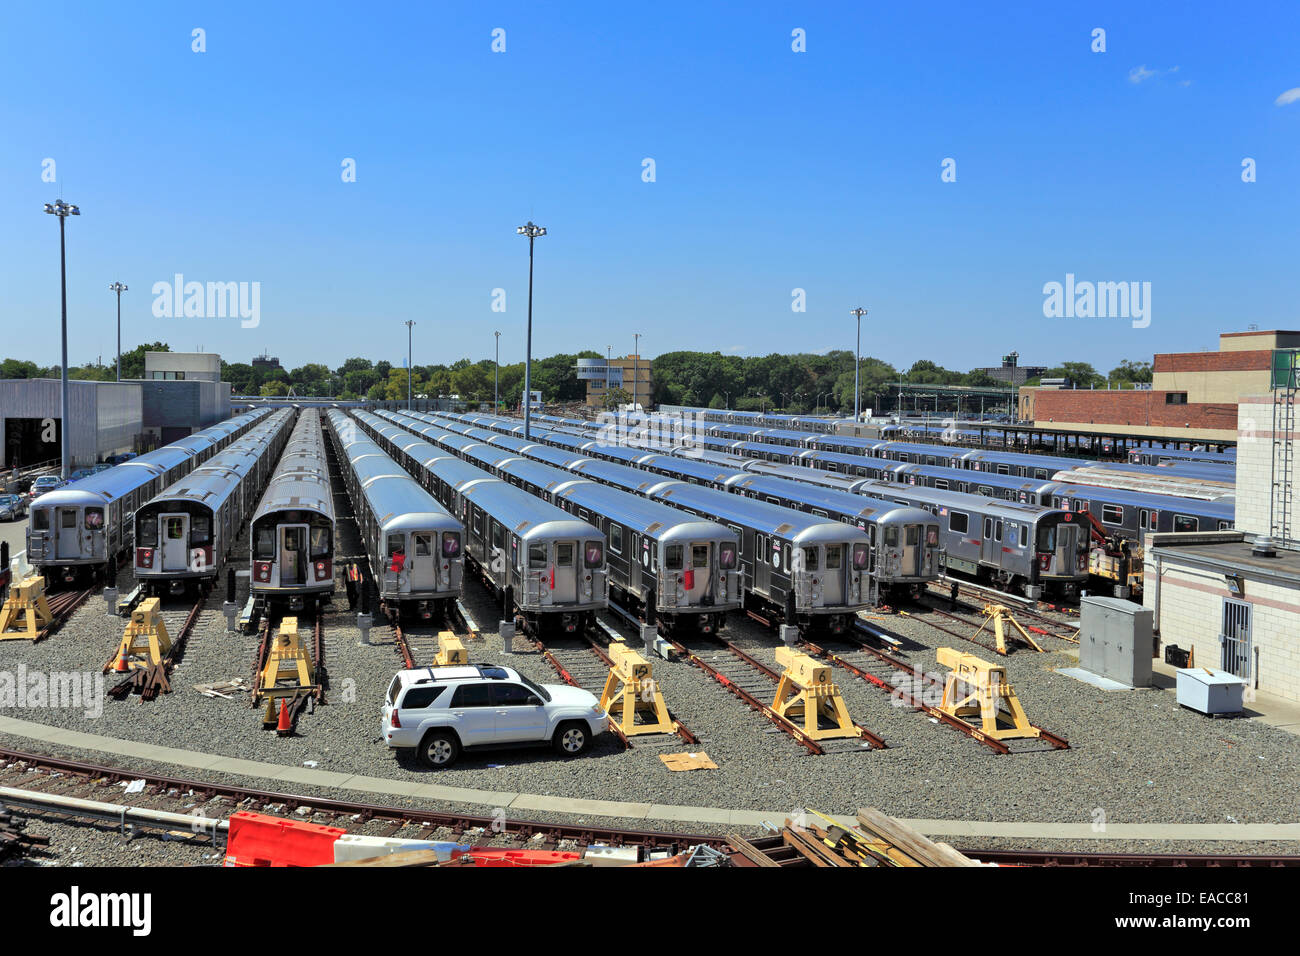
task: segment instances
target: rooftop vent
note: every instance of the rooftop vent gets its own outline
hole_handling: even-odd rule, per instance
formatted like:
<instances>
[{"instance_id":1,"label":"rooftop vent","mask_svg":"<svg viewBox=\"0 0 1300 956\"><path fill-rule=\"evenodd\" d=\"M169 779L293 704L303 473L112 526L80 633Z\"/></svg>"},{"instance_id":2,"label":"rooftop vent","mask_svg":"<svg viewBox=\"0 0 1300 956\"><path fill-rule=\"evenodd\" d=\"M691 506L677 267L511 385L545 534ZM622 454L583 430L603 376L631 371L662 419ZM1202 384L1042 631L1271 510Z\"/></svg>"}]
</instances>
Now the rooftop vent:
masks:
<instances>
[{"instance_id":1,"label":"rooftop vent","mask_svg":"<svg viewBox=\"0 0 1300 956\"><path fill-rule=\"evenodd\" d=\"M1277 548L1275 540L1269 536L1260 536L1253 541L1251 552L1253 556L1258 557L1274 558L1277 557Z\"/></svg>"}]
</instances>

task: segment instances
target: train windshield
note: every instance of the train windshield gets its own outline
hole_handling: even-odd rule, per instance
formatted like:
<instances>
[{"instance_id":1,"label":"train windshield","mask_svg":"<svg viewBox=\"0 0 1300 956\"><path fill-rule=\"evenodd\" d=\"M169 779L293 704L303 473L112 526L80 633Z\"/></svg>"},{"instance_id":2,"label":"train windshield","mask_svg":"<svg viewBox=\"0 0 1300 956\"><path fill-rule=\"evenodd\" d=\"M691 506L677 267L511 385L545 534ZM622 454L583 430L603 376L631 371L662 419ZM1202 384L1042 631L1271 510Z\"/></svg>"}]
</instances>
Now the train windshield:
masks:
<instances>
[{"instance_id":1,"label":"train windshield","mask_svg":"<svg viewBox=\"0 0 1300 956\"><path fill-rule=\"evenodd\" d=\"M275 548L275 530L274 526L259 528L256 533L254 550L255 558L263 560L273 560Z\"/></svg>"},{"instance_id":2,"label":"train windshield","mask_svg":"<svg viewBox=\"0 0 1300 956\"><path fill-rule=\"evenodd\" d=\"M885 528L884 543L886 547L898 547L900 538L899 529L895 526L889 526Z\"/></svg>"},{"instance_id":3,"label":"train windshield","mask_svg":"<svg viewBox=\"0 0 1300 956\"><path fill-rule=\"evenodd\" d=\"M196 545L204 545L210 542L211 529L209 516L196 516L192 517L191 528L191 544Z\"/></svg>"},{"instance_id":4,"label":"train windshield","mask_svg":"<svg viewBox=\"0 0 1300 956\"><path fill-rule=\"evenodd\" d=\"M545 567L547 562L545 545L531 545L528 549L528 565L530 569L541 569Z\"/></svg>"},{"instance_id":5,"label":"train windshield","mask_svg":"<svg viewBox=\"0 0 1300 956\"><path fill-rule=\"evenodd\" d=\"M327 527L313 527L311 530L311 555L313 558L327 556L330 551L330 529Z\"/></svg>"},{"instance_id":6,"label":"train windshield","mask_svg":"<svg viewBox=\"0 0 1300 956\"><path fill-rule=\"evenodd\" d=\"M1040 552L1051 552L1055 551L1056 545L1056 526L1052 524L1045 524L1039 528L1037 550Z\"/></svg>"},{"instance_id":7,"label":"train windshield","mask_svg":"<svg viewBox=\"0 0 1300 956\"><path fill-rule=\"evenodd\" d=\"M152 545L157 543L158 527L158 520L156 516L150 515L139 520L136 527L136 544Z\"/></svg>"},{"instance_id":8,"label":"train windshield","mask_svg":"<svg viewBox=\"0 0 1300 956\"><path fill-rule=\"evenodd\" d=\"M820 570L819 559L819 549L817 546L802 548L804 564L804 569L808 571L816 571Z\"/></svg>"},{"instance_id":9,"label":"train windshield","mask_svg":"<svg viewBox=\"0 0 1300 956\"><path fill-rule=\"evenodd\" d=\"M665 550L664 566L666 570L672 571L681 570L683 565L684 555L684 548L680 545L668 545Z\"/></svg>"}]
</instances>

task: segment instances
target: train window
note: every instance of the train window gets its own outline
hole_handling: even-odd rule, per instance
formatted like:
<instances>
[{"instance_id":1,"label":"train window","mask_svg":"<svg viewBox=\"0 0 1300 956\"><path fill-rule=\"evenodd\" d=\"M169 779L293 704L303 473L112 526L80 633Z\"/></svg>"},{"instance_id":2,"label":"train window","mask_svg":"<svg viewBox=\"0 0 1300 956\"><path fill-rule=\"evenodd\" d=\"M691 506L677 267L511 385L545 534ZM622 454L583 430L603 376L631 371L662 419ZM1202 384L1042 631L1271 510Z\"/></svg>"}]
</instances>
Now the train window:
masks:
<instances>
[{"instance_id":1,"label":"train window","mask_svg":"<svg viewBox=\"0 0 1300 956\"><path fill-rule=\"evenodd\" d=\"M1020 526L1020 537L1019 546L1022 548L1026 547L1028 543L1028 526Z\"/></svg>"},{"instance_id":2,"label":"train window","mask_svg":"<svg viewBox=\"0 0 1300 956\"><path fill-rule=\"evenodd\" d=\"M992 536L992 519L986 516L983 523L983 536L986 540Z\"/></svg>"},{"instance_id":3,"label":"train window","mask_svg":"<svg viewBox=\"0 0 1300 956\"><path fill-rule=\"evenodd\" d=\"M1113 524L1123 524L1123 506L1104 504L1102 506L1102 519L1104 523Z\"/></svg>"},{"instance_id":4,"label":"train window","mask_svg":"<svg viewBox=\"0 0 1300 956\"><path fill-rule=\"evenodd\" d=\"M530 545L528 549L528 565L530 569L540 569L545 567L547 562L546 557L546 550L544 545Z\"/></svg>"},{"instance_id":5,"label":"train window","mask_svg":"<svg viewBox=\"0 0 1300 956\"><path fill-rule=\"evenodd\" d=\"M472 523L474 534L480 538L482 535L482 513L476 510L475 510L472 517Z\"/></svg>"},{"instance_id":6,"label":"train window","mask_svg":"<svg viewBox=\"0 0 1300 956\"><path fill-rule=\"evenodd\" d=\"M1231 523L1227 521L1221 520L1217 522L1217 529L1221 531L1224 530L1229 530L1231 527Z\"/></svg>"},{"instance_id":7,"label":"train window","mask_svg":"<svg viewBox=\"0 0 1300 956\"><path fill-rule=\"evenodd\" d=\"M709 563L709 545L692 545L692 568L707 568Z\"/></svg>"},{"instance_id":8,"label":"train window","mask_svg":"<svg viewBox=\"0 0 1300 956\"><path fill-rule=\"evenodd\" d=\"M853 550L853 566L855 570L863 570L867 568L869 554L868 547L863 544L859 543L854 545Z\"/></svg>"},{"instance_id":9,"label":"train window","mask_svg":"<svg viewBox=\"0 0 1300 956\"><path fill-rule=\"evenodd\" d=\"M387 538L387 552L389 557L405 551L405 534L390 534Z\"/></svg>"},{"instance_id":10,"label":"train window","mask_svg":"<svg viewBox=\"0 0 1300 956\"><path fill-rule=\"evenodd\" d=\"M459 532L444 532L442 538L442 553L444 557L451 558L457 557L460 553L461 542Z\"/></svg>"},{"instance_id":11,"label":"train window","mask_svg":"<svg viewBox=\"0 0 1300 956\"><path fill-rule=\"evenodd\" d=\"M804 570L811 571L816 571L820 570L819 561L819 550L817 546L807 547L802 549L803 554Z\"/></svg>"},{"instance_id":12,"label":"train window","mask_svg":"<svg viewBox=\"0 0 1300 956\"><path fill-rule=\"evenodd\" d=\"M590 540L585 542L584 553L584 563L586 568L591 569L600 568L604 562L603 544L599 541Z\"/></svg>"},{"instance_id":13,"label":"train window","mask_svg":"<svg viewBox=\"0 0 1300 956\"><path fill-rule=\"evenodd\" d=\"M829 516L825 511L818 509L812 509L812 514L816 516L825 518Z\"/></svg>"},{"instance_id":14,"label":"train window","mask_svg":"<svg viewBox=\"0 0 1300 956\"><path fill-rule=\"evenodd\" d=\"M964 513L954 511L949 513L949 530L956 533L964 534L968 531L969 521L969 516Z\"/></svg>"},{"instance_id":15,"label":"train window","mask_svg":"<svg viewBox=\"0 0 1300 956\"><path fill-rule=\"evenodd\" d=\"M826 548L826 570L836 570L840 569L842 562L842 546L838 545L828 545Z\"/></svg>"},{"instance_id":16,"label":"train window","mask_svg":"<svg viewBox=\"0 0 1300 956\"><path fill-rule=\"evenodd\" d=\"M995 522L994 531L994 540L997 542L1001 542L1003 537L1003 522L999 520Z\"/></svg>"},{"instance_id":17,"label":"train window","mask_svg":"<svg viewBox=\"0 0 1300 956\"><path fill-rule=\"evenodd\" d=\"M1010 469L1008 465L1004 464L998 464L996 468L996 473L998 474L1005 475L1010 474Z\"/></svg>"},{"instance_id":18,"label":"train window","mask_svg":"<svg viewBox=\"0 0 1300 956\"><path fill-rule=\"evenodd\" d=\"M766 499L768 503L776 505L780 505L780 501L778 498L771 496L767 496Z\"/></svg>"},{"instance_id":19,"label":"train window","mask_svg":"<svg viewBox=\"0 0 1300 956\"><path fill-rule=\"evenodd\" d=\"M263 560L270 560L274 558L275 542L275 534L273 526L259 528L256 533L254 553L255 558Z\"/></svg>"},{"instance_id":20,"label":"train window","mask_svg":"<svg viewBox=\"0 0 1300 956\"><path fill-rule=\"evenodd\" d=\"M204 545L210 542L211 538L211 522L209 516L194 516L191 520L191 526L190 543L195 546Z\"/></svg>"},{"instance_id":21,"label":"train window","mask_svg":"<svg viewBox=\"0 0 1300 956\"><path fill-rule=\"evenodd\" d=\"M1088 513L1090 509L1089 502L1082 500L1076 500L1075 505L1075 511L1078 513Z\"/></svg>"},{"instance_id":22,"label":"train window","mask_svg":"<svg viewBox=\"0 0 1300 956\"><path fill-rule=\"evenodd\" d=\"M556 565L563 567L569 567L573 566L574 560L574 548L573 543L557 543L556 548Z\"/></svg>"},{"instance_id":23,"label":"train window","mask_svg":"<svg viewBox=\"0 0 1300 956\"><path fill-rule=\"evenodd\" d=\"M611 521L609 527L609 538L610 548L612 552L621 554L623 546L622 542L623 538L622 526L616 523Z\"/></svg>"},{"instance_id":24,"label":"train window","mask_svg":"<svg viewBox=\"0 0 1300 956\"><path fill-rule=\"evenodd\" d=\"M992 486L982 485L978 487L978 494L988 497L994 497L995 495Z\"/></svg>"},{"instance_id":25,"label":"train window","mask_svg":"<svg viewBox=\"0 0 1300 956\"><path fill-rule=\"evenodd\" d=\"M897 526L889 526L885 528L884 539L884 543L885 547L892 548L898 547L900 538Z\"/></svg>"},{"instance_id":26,"label":"train window","mask_svg":"<svg viewBox=\"0 0 1300 956\"><path fill-rule=\"evenodd\" d=\"M948 490L949 486L949 483L947 479L935 479L932 486L939 490Z\"/></svg>"},{"instance_id":27,"label":"train window","mask_svg":"<svg viewBox=\"0 0 1300 956\"><path fill-rule=\"evenodd\" d=\"M719 567L724 570L730 570L736 568L736 562L737 550L735 545L730 543L722 543L719 549Z\"/></svg>"},{"instance_id":28,"label":"train window","mask_svg":"<svg viewBox=\"0 0 1300 956\"><path fill-rule=\"evenodd\" d=\"M166 519L165 528L165 535L168 540L181 540L184 536L184 519L177 517Z\"/></svg>"},{"instance_id":29,"label":"train window","mask_svg":"<svg viewBox=\"0 0 1300 956\"><path fill-rule=\"evenodd\" d=\"M136 527L136 540L137 544L157 544L158 524L156 516L148 516L140 519Z\"/></svg>"},{"instance_id":30,"label":"train window","mask_svg":"<svg viewBox=\"0 0 1300 956\"><path fill-rule=\"evenodd\" d=\"M919 544L920 536L920 526L916 525L908 525L905 529L905 544L909 547L914 547Z\"/></svg>"},{"instance_id":31,"label":"train window","mask_svg":"<svg viewBox=\"0 0 1300 956\"><path fill-rule=\"evenodd\" d=\"M1035 469L1034 476L1037 479L1042 480L1046 480L1048 476L1046 470L1042 469Z\"/></svg>"},{"instance_id":32,"label":"train window","mask_svg":"<svg viewBox=\"0 0 1300 956\"><path fill-rule=\"evenodd\" d=\"M49 511L41 509L32 512L32 521L33 529L44 531L49 530Z\"/></svg>"},{"instance_id":33,"label":"train window","mask_svg":"<svg viewBox=\"0 0 1300 956\"><path fill-rule=\"evenodd\" d=\"M504 545L504 534L503 529L500 524L493 522L492 527L492 545L494 549L502 549Z\"/></svg>"},{"instance_id":34,"label":"train window","mask_svg":"<svg viewBox=\"0 0 1300 956\"><path fill-rule=\"evenodd\" d=\"M1190 532L1198 530L1198 521L1196 518L1183 515L1174 515L1173 530L1176 532Z\"/></svg>"},{"instance_id":35,"label":"train window","mask_svg":"<svg viewBox=\"0 0 1300 956\"><path fill-rule=\"evenodd\" d=\"M1158 520L1159 512L1155 510L1150 511L1149 524L1149 530L1155 531L1158 527Z\"/></svg>"},{"instance_id":36,"label":"train window","mask_svg":"<svg viewBox=\"0 0 1300 956\"><path fill-rule=\"evenodd\" d=\"M927 546L934 547L938 545L938 525L927 526L926 539Z\"/></svg>"},{"instance_id":37,"label":"train window","mask_svg":"<svg viewBox=\"0 0 1300 956\"><path fill-rule=\"evenodd\" d=\"M422 557L427 557L432 555L432 536L428 533L418 533L414 535L414 550L415 556Z\"/></svg>"},{"instance_id":38,"label":"train window","mask_svg":"<svg viewBox=\"0 0 1300 956\"><path fill-rule=\"evenodd\" d=\"M1056 544L1056 526L1052 524L1045 524L1039 529L1038 538L1038 551L1043 552L1051 552L1055 550Z\"/></svg>"},{"instance_id":39,"label":"train window","mask_svg":"<svg viewBox=\"0 0 1300 956\"><path fill-rule=\"evenodd\" d=\"M684 556L683 547L680 545L668 545L665 549L665 554L664 565L667 570L674 571L682 569Z\"/></svg>"},{"instance_id":40,"label":"train window","mask_svg":"<svg viewBox=\"0 0 1300 956\"><path fill-rule=\"evenodd\" d=\"M315 558L328 555L331 549L330 541L331 536L329 527L312 527L310 531L310 551L311 557Z\"/></svg>"}]
</instances>

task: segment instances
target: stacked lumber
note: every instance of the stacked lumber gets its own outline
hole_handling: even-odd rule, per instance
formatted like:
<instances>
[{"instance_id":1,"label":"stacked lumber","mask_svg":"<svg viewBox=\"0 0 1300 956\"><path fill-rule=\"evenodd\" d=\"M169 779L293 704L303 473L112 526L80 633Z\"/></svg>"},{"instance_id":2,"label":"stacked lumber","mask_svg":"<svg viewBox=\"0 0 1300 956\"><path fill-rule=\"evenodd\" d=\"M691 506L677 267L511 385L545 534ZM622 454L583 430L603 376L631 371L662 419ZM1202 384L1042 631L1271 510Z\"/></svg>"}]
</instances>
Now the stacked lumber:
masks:
<instances>
[{"instance_id":1,"label":"stacked lumber","mask_svg":"<svg viewBox=\"0 0 1300 956\"><path fill-rule=\"evenodd\" d=\"M732 852L732 865L762 867L950 867L979 865L945 843L938 843L873 807L857 811L857 827L846 827L825 814L810 809L796 821L788 818L778 836L751 842L737 834L730 834L727 839Z\"/></svg>"}]
</instances>

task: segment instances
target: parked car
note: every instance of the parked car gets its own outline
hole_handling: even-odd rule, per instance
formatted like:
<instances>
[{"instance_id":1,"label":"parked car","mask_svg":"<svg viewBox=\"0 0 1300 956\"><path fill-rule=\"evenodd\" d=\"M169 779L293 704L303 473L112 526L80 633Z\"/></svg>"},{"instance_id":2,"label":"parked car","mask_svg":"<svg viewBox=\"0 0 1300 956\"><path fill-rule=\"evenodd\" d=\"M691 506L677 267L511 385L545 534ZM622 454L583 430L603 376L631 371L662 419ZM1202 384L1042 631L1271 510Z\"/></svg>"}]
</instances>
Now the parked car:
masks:
<instances>
[{"instance_id":1,"label":"parked car","mask_svg":"<svg viewBox=\"0 0 1300 956\"><path fill-rule=\"evenodd\" d=\"M120 464L138 456L134 453L122 453L120 454L111 456L105 460L110 466Z\"/></svg>"},{"instance_id":2,"label":"parked car","mask_svg":"<svg viewBox=\"0 0 1300 956\"><path fill-rule=\"evenodd\" d=\"M452 765L464 748L550 743L562 756L577 756L588 749L593 739L606 729L606 714L593 694L569 685L539 685L512 668L489 665L413 668L398 672L390 685L382 712L381 730L386 744L391 749L415 749L421 761L435 770Z\"/></svg>"},{"instance_id":3,"label":"parked car","mask_svg":"<svg viewBox=\"0 0 1300 956\"><path fill-rule=\"evenodd\" d=\"M0 494L0 520L5 521L17 520L25 516L27 509L26 501L20 495L8 494Z\"/></svg>"},{"instance_id":4,"label":"parked car","mask_svg":"<svg viewBox=\"0 0 1300 956\"><path fill-rule=\"evenodd\" d=\"M29 490L27 497L29 502L48 492L55 490L63 486L66 483L57 475L43 475L36 478L33 482Z\"/></svg>"},{"instance_id":5,"label":"parked car","mask_svg":"<svg viewBox=\"0 0 1300 956\"><path fill-rule=\"evenodd\" d=\"M81 480L81 479L89 476L95 472L90 468L82 468L74 471L70 474L69 483Z\"/></svg>"},{"instance_id":6,"label":"parked car","mask_svg":"<svg viewBox=\"0 0 1300 956\"><path fill-rule=\"evenodd\" d=\"M96 474L111 469L113 465L105 462L97 464L90 469L91 474Z\"/></svg>"}]
</instances>

